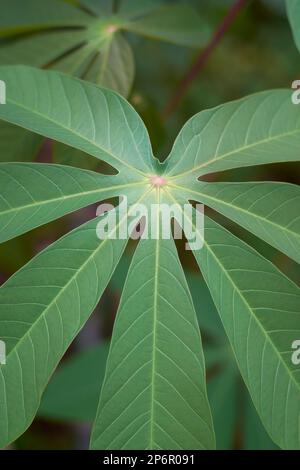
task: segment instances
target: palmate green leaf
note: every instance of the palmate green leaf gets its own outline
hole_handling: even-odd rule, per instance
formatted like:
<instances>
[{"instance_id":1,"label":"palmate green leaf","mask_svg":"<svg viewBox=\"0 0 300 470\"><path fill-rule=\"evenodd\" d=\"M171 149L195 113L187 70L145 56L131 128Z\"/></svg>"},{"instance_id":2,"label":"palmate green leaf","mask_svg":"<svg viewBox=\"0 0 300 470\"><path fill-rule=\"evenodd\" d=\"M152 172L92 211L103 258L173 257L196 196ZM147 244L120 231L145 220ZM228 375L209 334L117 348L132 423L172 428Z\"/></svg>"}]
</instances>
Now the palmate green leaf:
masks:
<instances>
[{"instance_id":1,"label":"palmate green leaf","mask_svg":"<svg viewBox=\"0 0 300 470\"><path fill-rule=\"evenodd\" d=\"M0 67L0 78L6 82L7 90L7 104L0 107L0 118L61 142L75 147L105 161L118 169L126 168L140 175L141 179L145 179L145 175L153 171L154 160L147 131L141 119L131 106L120 96L111 91L99 88L93 85L65 75L22 66L13 66L9 67Z\"/></svg>"},{"instance_id":2,"label":"palmate green leaf","mask_svg":"<svg viewBox=\"0 0 300 470\"><path fill-rule=\"evenodd\" d=\"M109 348L109 343L105 342L99 345L94 346L76 354L70 359L66 361L60 366L51 379L42 398L41 405L38 412L39 416L50 419L66 421L92 421L96 415L99 394L104 377L107 357Z\"/></svg>"},{"instance_id":3,"label":"palmate green leaf","mask_svg":"<svg viewBox=\"0 0 300 470\"><path fill-rule=\"evenodd\" d=\"M135 69L134 59L132 50L129 44L120 33L115 33L110 39L106 41L101 49L95 55L90 66L84 75L85 79L100 85L118 91L123 96L128 96L133 84Z\"/></svg>"},{"instance_id":4,"label":"palmate green leaf","mask_svg":"<svg viewBox=\"0 0 300 470\"><path fill-rule=\"evenodd\" d=\"M170 155L166 163L166 170L170 176L174 176L180 180L189 181L191 176L198 176L227 169L278 162L299 161L300 131L300 117L299 108L291 102L291 90L274 90L259 93L217 107L197 114L189 120L178 135Z\"/></svg>"},{"instance_id":5,"label":"palmate green leaf","mask_svg":"<svg viewBox=\"0 0 300 470\"><path fill-rule=\"evenodd\" d=\"M288 17L292 30L294 39L297 47L300 52L300 25L299 21L300 15L300 4L298 0L286 0L286 5Z\"/></svg>"},{"instance_id":6,"label":"palmate green leaf","mask_svg":"<svg viewBox=\"0 0 300 470\"><path fill-rule=\"evenodd\" d=\"M105 378L91 440L91 449L205 449L214 447L214 435L205 384L204 362L199 331L195 312L173 240L140 240L130 267L115 324ZM157 234L161 233L160 222L157 222Z\"/></svg>"},{"instance_id":7,"label":"palmate green leaf","mask_svg":"<svg viewBox=\"0 0 300 470\"><path fill-rule=\"evenodd\" d=\"M210 29L194 9L188 5L182 4L175 4L173 5L164 5L142 17L135 20L130 21L124 25L124 29L145 36L166 41L172 43L185 46L192 46L199 47L206 43L209 37Z\"/></svg>"},{"instance_id":8,"label":"palmate green leaf","mask_svg":"<svg viewBox=\"0 0 300 470\"><path fill-rule=\"evenodd\" d=\"M197 200L213 208L250 231L276 248L280 250L300 264L300 218L299 214L300 198L300 186L284 183L269 182L217 183L192 182L188 187L174 185L182 194L186 194L187 199Z\"/></svg>"},{"instance_id":9,"label":"palmate green leaf","mask_svg":"<svg viewBox=\"0 0 300 470\"><path fill-rule=\"evenodd\" d=\"M120 195L124 191L142 186L119 176L106 176L93 172L61 165L32 163L0 163L0 243L26 232L34 228L85 206L107 198Z\"/></svg>"},{"instance_id":10,"label":"palmate green leaf","mask_svg":"<svg viewBox=\"0 0 300 470\"><path fill-rule=\"evenodd\" d=\"M300 313L300 289L288 279L268 261L247 245L210 219L206 218L205 227L204 248L193 252L210 290L235 354L241 372L257 410L270 436L280 447L288 449L300 449L299 425L300 411L299 393L300 389L300 368L291 361L293 341L299 337Z\"/></svg>"},{"instance_id":11,"label":"palmate green leaf","mask_svg":"<svg viewBox=\"0 0 300 470\"><path fill-rule=\"evenodd\" d=\"M79 150L73 148L67 145L62 144L58 142L53 142L52 149L52 158L53 162L58 164L65 165L69 165L75 167L96 171L101 163L98 159Z\"/></svg>"},{"instance_id":12,"label":"palmate green leaf","mask_svg":"<svg viewBox=\"0 0 300 470\"><path fill-rule=\"evenodd\" d=\"M19 436L30 424L38 408L43 391L58 362L95 307L107 284L125 248L127 240L118 238L112 239L108 236L103 240L97 239L96 230L99 219L94 219L68 234L39 254L5 283L0 289L0 323L1 339L6 342L7 349L6 366L0 368L0 447L4 447ZM129 197L129 204L135 200L139 203L144 198L143 192L136 191L133 199ZM126 224L126 213L111 233Z\"/></svg>"},{"instance_id":13,"label":"palmate green leaf","mask_svg":"<svg viewBox=\"0 0 300 470\"><path fill-rule=\"evenodd\" d=\"M109 346L105 343L98 346L95 346L76 354L70 359L64 362L55 373L45 391L38 414L49 419L73 421L90 421L94 420L99 399L99 394L104 377L104 369L106 364ZM207 286L194 274L187 273L187 279L191 292L199 322L205 332L215 331L224 336L223 328L217 324L219 320L213 303L208 294ZM121 291L130 265L130 258L124 254L113 275L109 285L116 291ZM205 349L205 363L207 368L215 365L217 358L222 363L227 360L227 346L212 350Z\"/></svg>"},{"instance_id":14,"label":"palmate green leaf","mask_svg":"<svg viewBox=\"0 0 300 470\"><path fill-rule=\"evenodd\" d=\"M66 26L72 27L77 26L84 26L90 22L90 17L82 11L59 0L44 1L36 0L1 0L0 32L0 36L6 36L23 33L29 31Z\"/></svg>"},{"instance_id":15,"label":"palmate green leaf","mask_svg":"<svg viewBox=\"0 0 300 470\"><path fill-rule=\"evenodd\" d=\"M300 389L300 369L291 360L293 341L299 337L300 313L300 293L298 288L275 268L271 263L260 256L251 248L212 221L206 220L205 247L194 254L212 294L233 348L242 374L258 412L270 436L280 447L288 449L300 449L299 427L300 407L299 395Z\"/></svg>"},{"instance_id":16,"label":"palmate green leaf","mask_svg":"<svg viewBox=\"0 0 300 470\"><path fill-rule=\"evenodd\" d=\"M43 139L41 136L30 132L20 127L16 126L4 121L0 121L0 161L22 161L27 162L34 160L38 153L42 145Z\"/></svg>"}]
</instances>

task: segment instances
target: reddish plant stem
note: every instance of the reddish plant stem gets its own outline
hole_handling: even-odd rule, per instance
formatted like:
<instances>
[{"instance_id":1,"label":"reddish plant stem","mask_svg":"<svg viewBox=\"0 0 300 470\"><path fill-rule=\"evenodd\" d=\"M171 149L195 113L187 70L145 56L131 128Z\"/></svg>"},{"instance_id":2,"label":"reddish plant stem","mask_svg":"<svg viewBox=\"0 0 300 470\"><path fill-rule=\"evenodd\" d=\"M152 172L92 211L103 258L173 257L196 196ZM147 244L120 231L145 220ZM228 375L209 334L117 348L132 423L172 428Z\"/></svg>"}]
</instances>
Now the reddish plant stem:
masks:
<instances>
[{"instance_id":1,"label":"reddish plant stem","mask_svg":"<svg viewBox=\"0 0 300 470\"><path fill-rule=\"evenodd\" d=\"M173 113L184 96L188 88L198 75L204 66L209 57L231 25L240 11L246 4L250 0L236 0L222 21L204 50L202 50L194 63L187 73L179 83L173 95L163 111L163 117L168 118Z\"/></svg>"}]
</instances>

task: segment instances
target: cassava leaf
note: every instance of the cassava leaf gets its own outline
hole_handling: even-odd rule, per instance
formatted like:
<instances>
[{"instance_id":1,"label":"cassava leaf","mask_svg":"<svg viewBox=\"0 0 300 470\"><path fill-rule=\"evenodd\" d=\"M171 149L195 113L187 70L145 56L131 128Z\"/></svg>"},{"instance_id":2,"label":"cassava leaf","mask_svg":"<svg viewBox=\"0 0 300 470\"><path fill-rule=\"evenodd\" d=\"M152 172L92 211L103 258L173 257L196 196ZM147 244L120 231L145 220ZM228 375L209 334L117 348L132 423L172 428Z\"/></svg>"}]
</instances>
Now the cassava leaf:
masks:
<instances>
[{"instance_id":1,"label":"cassava leaf","mask_svg":"<svg viewBox=\"0 0 300 470\"><path fill-rule=\"evenodd\" d=\"M300 117L299 108L292 103L290 90L275 90L259 93L217 107L197 114L188 121L178 135L170 155L166 163L166 170L170 176L175 176L181 180L186 180L186 177L199 176L214 172L233 168L277 162L299 161L300 129Z\"/></svg>"},{"instance_id":2,"label":"cassava leaf","mask_svg":"<svg viewBox=\"0 0 300 470\"><path fill-rule=\"evenodd\" d=\"M164 0L122 0L120 6L118 10L118 15L129 18L135 18L148 13L159 8L164 4Z\"/></svg>"},{"instance_id":3,"label":"cassava leaf","mask_svg":"<svg viewBox=\"0 0 300 470\"><path fill-rule=\"evenodd\" d=\"M148 134L142 120L128 103L118 95L111 91L99 88L94 85L60 74L50 71L45 72L37 69L22 66L0 67L0 78L7 83L7 104L0 107L0 118L61 142L72 146L103 160L119 169L127 168L141 175L141 179L145 179L145 172L150 173L153 169L154 161ZM102 122L100 127L97 122Z\"/></svg>"},{"instance_id":4,"label":"cassava leaf","mask_svg":"<svg viewBox=\"0 0 300 470\"><path fill-rule=\"evenodd\" d=\"M58 362L75 336L82 327L95 307L107 284L126 246L127 240L118 238L113 239L108 236L103 240L97 239L96 230L99 219L94 219L68 234L39 254L5 283L0 289L0 323L1 339L6 342L7 349L6 366L0 368L0 447L4 447L19 436L30 424L38 408L43 390ZM112 231L126 223L126 217L122 216L119 223ZM143 199L143 194L136 192L135 196L139 202Z\"/></svg>"},{"instance_id":5,"label":"cassava leaf","mask_svg":"<svg viewBox=\"0 0 300 470\"><path fill-rule=\"evenodd\" d=\"M107 176L84 170L61 165L32 163L0 163L0 185L1 189L0 206L0 243L64 215L87 205L113 196L117 196L135 186L135 182L131 183L117 176Z\"/></svg>"},{"instance_id":6,"label":"cassava leaf","mask_svg":"<svg viewBox=\"0 0 300 470\"><path fill-rule=\"evenodd\" d=\"M53 162L58 164L65 165L69 165L75 167L96 171L101 163L98 159L79 150L71 147L67 145L62 144L58 142L54 142L52 148L52 156Z\"/></svg>"},{"instance_id":7,"label":"cassava leaf","mask_svg":"<svg viewBox=\"0 0 300 470\"><path fill-rule=\"evenodd\" d=\"M213 222L206 222L205 248L194 253L208 284L237 358L238 364L261 419L272 438L281 448L296 449L300 447L299 427L300 405L299 399L300 383L300 369L291 362L292 343L299 336L300 314L300 296L299 289L276 269L272 264L258 255L255 251Z\"/></svg>"},{"instance_id":8,"label":"cassava leaf","mask_svg":"<svg viewBox=\"0 0 300 470\"><path fill-rule=\"evenodd\" d=\"M237 414L236 404L237 398L237 392L236 388L238 376L237 377L236 370L230 365L226 365L219 373L208 381L208 395L211 406L212 413L216 437L216 445L218 450L231 449L233 445L233 440Z\"/></svg>"},{"instance_id":9,"label":"cassava leaf","mask_svg":"<svg viewBox=\"0 0 300 470\"><path fill-rule=\"evenodd\" d=\"M59 0L54 0L41 2L40 0L9 0L1 0L0 32L0 36L5 36L18 34L29 31L66 26L84 26L90 23L90 16L78 9Z\"/></svg>"},{"instance_id":10,"label":"cassava leaf","mask_svg":"<svg viewBox=\"0 0 300 470\"><path fill-rule=\"evenodd\" d=\"M186 194L188 199L194 199L208 205L242 226L284 253L300 264L300 219L299 215L300 195L300 186L284 183L269 182L231 183L211 183L197 182L191 184L186 188L182 186L176 186L181 192Z\"/></svg>"},{"instance_id":11,"label":"cassava leaf","mask_svg":"<svg viewBox=\"0 0 300 470\"><path fill-rule=\"evenodd\" d=\"M91 440L91 448L98 449L205 449L214 447L214 435L205 384L204 362L199 331L195 312L173 240L164 240L160 239L140 241L133 258L129 271L116 320L108 360L107 369ZM160 233L160 224L158 220L156 230Z\"/></svg>"}]
</instances>

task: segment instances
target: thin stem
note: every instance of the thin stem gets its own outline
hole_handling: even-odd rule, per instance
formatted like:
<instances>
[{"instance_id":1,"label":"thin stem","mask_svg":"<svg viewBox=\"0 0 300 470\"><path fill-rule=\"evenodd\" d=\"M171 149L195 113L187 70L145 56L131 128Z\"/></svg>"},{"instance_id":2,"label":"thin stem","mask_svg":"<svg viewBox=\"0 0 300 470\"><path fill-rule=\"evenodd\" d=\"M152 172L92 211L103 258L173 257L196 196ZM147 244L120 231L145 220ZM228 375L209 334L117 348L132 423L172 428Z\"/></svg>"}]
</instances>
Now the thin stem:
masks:
<instances>
[{"instance_id":1,"label":"thin stem","mask_svg":"<svg viewBox=\"0 0 300 470\"><path fill-rule=\"evenodd\" d=\"M163 111L163 116L166 118L170 116L175 110L182 99L191 83L193 82L205 65L212 52L216 47L235 19L238 14L248 1L249 0L236 0L218 27L207 46L200 53L197 59L177 86L173 95Z\"/></svg>"}]
</instances>

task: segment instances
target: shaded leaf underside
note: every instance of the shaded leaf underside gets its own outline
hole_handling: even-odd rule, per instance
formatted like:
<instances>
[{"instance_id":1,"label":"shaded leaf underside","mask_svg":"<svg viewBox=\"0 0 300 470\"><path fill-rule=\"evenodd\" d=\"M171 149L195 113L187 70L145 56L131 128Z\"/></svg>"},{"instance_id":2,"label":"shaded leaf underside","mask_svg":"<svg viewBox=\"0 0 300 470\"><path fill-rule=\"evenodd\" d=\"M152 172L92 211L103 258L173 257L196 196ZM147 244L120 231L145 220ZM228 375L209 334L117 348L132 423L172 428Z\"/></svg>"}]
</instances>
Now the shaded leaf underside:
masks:
<instances>
[{"instance_id":1,"label":"shaded leaf underside","mask_svg":"<svg viewBox=\"0 0 300 470\"><path fill-rule=\"evenodd\" d=\"M5 446L23 432L30 424L38 408L42 393L52 373L68 346L84 324L95 307L107 284L126 246L127 239L112 239L108 237L100 241L96 235L96 229L99 219L94 219L66 235L38 255L7 281L0 289L0 321L1 337L7 344L7 358L5 367L0 367L0 448ZM125 214L113 231L124 224L126 219ZM139 202L144 196L135 194Z\"/></svg>"},{"instance_id":2,"label":"shaded leaf underside","mask_svg":"<svg viewBox=\"0 0 300 470\"><path fill-rule=\"evenodd\" d=\"M92 449L206 449L214 447L214 436L205 383L204 361L197 321L191 298L173 240L162 240L159 217L157 214L157 240L152 239L140 241L133 258L123 292L115 325L108 361L107 369L91 441Z\"/></svg>"}]
</instances>

